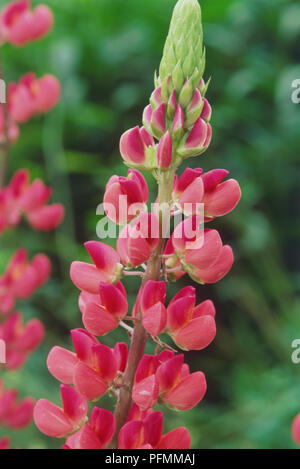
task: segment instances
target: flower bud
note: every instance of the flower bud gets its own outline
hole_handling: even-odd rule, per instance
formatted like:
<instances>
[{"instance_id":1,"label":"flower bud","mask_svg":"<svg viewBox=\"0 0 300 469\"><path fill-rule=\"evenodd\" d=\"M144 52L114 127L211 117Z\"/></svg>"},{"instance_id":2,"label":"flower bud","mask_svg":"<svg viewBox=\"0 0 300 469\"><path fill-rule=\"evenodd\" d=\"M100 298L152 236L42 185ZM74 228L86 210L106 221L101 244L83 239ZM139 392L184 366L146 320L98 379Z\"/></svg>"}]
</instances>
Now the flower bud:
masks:
<instances>
[{"instance_id":1,"label":"flower bud","mask_svg":"<svg viewBox=\"0 0 300 469\"><path fill-rule=\"evenodd\" d=\"M186 120L185 124L186 128L188 128L193 125L197 121L201 114L204 104L204 102L198 89L196 89L192 100L186 111Z\"/></svg>"},{"instance_id":2,"label":"flower bud","mask_svg":"<svg viewBox=\"0 0 300 469\"><path fill-rule=\"evenodd\" d=\"M202 154L207 148L211 140L212 132L211 126L203 120L199 118L194 125L192 129L188 135L182 141L177 151L180 156L184 158L192 156L196 156Z\"/></svg>"},{"instance_id":3,"label":"flower bud","mask_svg":"<svg viewBox=\"0 0 300 469\"><path fill-rule=\"evenodd\" d=\"M159 168L162 169L168 169L170 166L172 162L172 139L169 131L167 131L162 138L161 138L157 148L157 163Z\"/></svg>"},{"instance_id":4,"label":"flower bud","mask_svg":"<svg viewBox=\"0 0 300 469\"><path fill-rule=\"evenodd\" d=\"M192 80L187 86L188 90L183 92L181 99L183 103L188 104L199 81L204 71L205 60L203 50L203 37L201 19L201 12L199 4L197 0L179 0L176 5L173 14L168 35L164 49L159 71L159 74L162 84L166 78L170 76L171 80L172 89L175 88L179 96L182 89L187 80L194 76L196 68L198 76L195 86Z\"/></svg>"},{"instance_id":5,"label":"flower bud","mask_svg":"<svg viewBox=\"0 0 300 469\"><path fill-rule=\"evenodd\" d=\"M203 98L203 108L201 114L201 118L207 122L209 122L211 118L212 110L210 105L206 98Z\"/></svg>"},{"instance_id":6,"label":"flower bud","mask_svg":"<svg viewBox=\"0 0 300 469\"><path fill-rule=\"evenodd\" d=\"M131 164L135 166L145 166L146 162L146 151L148 147L154 145L154 141L152 137L144 128L139 128L138 126L125 132L122 136L120 140L120 152L125 162Z\"/></svg>"},{"instance_id":7,"label":"flower bud","mask_svg":"<svg viewBox=\"0 0 300 469\"><path fill-rule=\"evenodd\" d=\"M176 90L174 88L172 92L168 101L167 108L167 114L169 118L169 119L173 119L174 117L177 106L176 94Z\"/></svg>"},{"instance_id":8,"label":"flower bud","mask_svg":"<svg viewBox=\"0 0 300 469\"><path fill-rule=\"evenodd\" d=\"M172 136L175 140L179 140L182 136L184 131L185 124L184 119L184 114L182 109L180 105L178 105L176 109L175 117L174 118L172 128Z\"/></svg>"},{"instance_id":9,"label":"flower bud","mask_svg":"<svg viewBox=\"0 0 300 469\"><path fill-rule=\"evenodd\" d=\"M162 90L160 85L159 87L155 88L150 98L150 102L152 109L155 109L163 102L162 97Z\"/></svg>"}]
</instances>

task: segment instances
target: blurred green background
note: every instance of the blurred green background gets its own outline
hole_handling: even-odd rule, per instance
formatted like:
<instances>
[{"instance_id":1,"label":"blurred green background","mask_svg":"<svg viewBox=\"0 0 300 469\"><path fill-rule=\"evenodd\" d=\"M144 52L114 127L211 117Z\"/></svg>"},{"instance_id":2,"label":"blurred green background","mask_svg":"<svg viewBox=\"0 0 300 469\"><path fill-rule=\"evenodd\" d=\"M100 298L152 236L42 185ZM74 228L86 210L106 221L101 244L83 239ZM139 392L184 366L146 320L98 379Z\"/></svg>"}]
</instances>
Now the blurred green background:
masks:
<instances>
[{"instance_id":1,"label":"blurred green background","mask_svg":"<svg viewBox=\"0 0 300 469\"><path fill-rule=\"evenodd\" d=\"M234 247L235 264L230 274L221 282L213 286L197 287L199 300L214 299L217 310L217 338L205 351L186 353L186 360L194 371L200 369L205 372L208 383L208 394L198 407L188 412L166 412L165 431L184 424L191 430L194 448L295 448L290 435L291 420L300 410L300 366L291 363L292 341L300 336L300 302L296 295L300 288L299 195L300 106L291 102L292 81L300 77L300 5L298 1L277 0L202 0L205 42L207 50L206 80L211 74L212 80L207 96L213 107L214 141L204 157L187 160L188 165L205 169L226 168L241 184L243 197L239 207L231 214L213 223L224 239ZM153 89L153 71L158 67L175 0L48 0L56 19L53 32L40 42L18 49L5 45L2 52L6 81L17 80L20 75L32 70L39 75L48 72L57 75L63 86L63 97L59 106L45 117L35 119L22 127L20 139L13 149L10 162L9 177L17 168L28 167L33 177L41 177L55 189L53 199L64 203L67 213L65 221L55 234L33 233L25 224L1 237L0 272L4 268L9 257L17 247L26 246L31 254L45 251L53 260L53 274L50 281L29 301L18 304L26 317L37 316L44 322L47 330L46 340L21 371L5 374L6 385L19 387L21 394L60 402L58 382L46 370L46 355L54 344L70 346L69 330L82 325L77 303L78 292L69 279L69 264L74 259L88 259L81 243L96 238L96 207L101 202L105 185L110 175L127 173L118 151L119 137L125 129L141 123L141 114ZM13 446L25 448L59 448L63 442L45 437L33 426L21 432L13 432ZM111 346L116 339L127 340L122 331L110 334L102 341ZM132 305L137 291L137 282L126 281ZM169 297L189 282L185 279L169 288ZM98 405L112 407L112 402L106 397ZM149 179L153 198L156 185ZM0 436L10 432L0 429Z\"/></svg>"}]
</instances>

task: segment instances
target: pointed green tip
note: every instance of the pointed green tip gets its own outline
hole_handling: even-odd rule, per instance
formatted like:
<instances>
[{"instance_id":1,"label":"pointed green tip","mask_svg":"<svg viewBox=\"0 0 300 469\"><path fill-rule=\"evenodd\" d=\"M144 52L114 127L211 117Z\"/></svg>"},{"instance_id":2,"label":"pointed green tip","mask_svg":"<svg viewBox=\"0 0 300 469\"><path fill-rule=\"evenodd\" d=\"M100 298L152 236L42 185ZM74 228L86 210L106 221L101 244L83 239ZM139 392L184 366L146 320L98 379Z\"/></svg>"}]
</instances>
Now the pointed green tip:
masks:
<instances>
[{"instance_id":1,"label":"pointed green tip","mask_svg":"<svg viewBox=\"0 0 300 469\"><path fill-rule=\"evenodd\" d=\"M169 31L164 50L159 72L162 83L170 75L177 91L182 87L185 80L193 75L196 69L199 71L203 69L203 36L201 14L200 6L197 0L179 0L175 6L172 17Z\"/></svg>"}]
</instances>

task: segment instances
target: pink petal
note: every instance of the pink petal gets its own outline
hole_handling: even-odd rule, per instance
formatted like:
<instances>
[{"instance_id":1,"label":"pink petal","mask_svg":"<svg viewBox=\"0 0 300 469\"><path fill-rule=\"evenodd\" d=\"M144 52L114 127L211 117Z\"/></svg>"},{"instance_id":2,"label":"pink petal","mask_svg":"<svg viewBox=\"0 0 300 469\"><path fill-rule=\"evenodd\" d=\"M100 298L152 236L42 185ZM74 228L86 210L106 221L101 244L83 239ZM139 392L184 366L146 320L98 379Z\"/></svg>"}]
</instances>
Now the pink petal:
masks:
<instances>
[{"instance_id":1,"label":"pink petal","mask_svg":"<svg viewBox=\"0 0 300 469\"><path fill-rule=\"evenodd\" d=\"M56 203L58 204L54 204L45 206L27 214L27 218L30 225L35 229L39 231L50 231L54 229L61 224L64 217L64 212L65 214L64 208L62 204Z\"/></svg>"},{"instance_id":2,"label":"pink petal","mask_svg":"<svg viewBox=\"0 0 300 469\"><path fill-rule=\"evenodd\" d=\"M115 422L114 415L109 411L104 409L100 409L94 406L90 419L90 424L94 431L97 435L103 447L105 447L111 440L115 432Z\"/></svg>"},{"instance_id":3,"label":"pink petal","mask_svg":"<svg viewBox=\"0 0 300 469\"><path fill-rule=\"evenodd\" d=\"M205 194L206 193L213 191L226 177L229 173L227 170L223 169L216 169L203 173L202 177L204 185L205 190Z\"/></svg>"},{"instance_id":4,"label":"pink petal","mask_svg":"<svg viewBox=\"0 0 300 469\"><path fill-rule=\"evenodd\" d=\"M206 382L205 375L201 372L196 372L191 374L181 381L177 387L168 393L165 397L165 401L170 405L175 408L179 410L188 410L196 406L203 398L206 392L207 387Z\"/></svg>"},{"instance_id":5,"label":"pink petal","mask_svg":"<svg viewBox=\"0 0 300 469\"><path fill-rule=\"evenodd\" d=\"M210 230L206 229L204 232L204 237L202 245L200 245L198 249L196 243L193 249L187 249L184 259L187 263L192 265L198 268L199 270L208 268L215 263L220 256L221 255L223 246L221 238L217 230Z\"/></svg>"},{"instance_id":6,"label":"pink petal","mask_svg":"<svg viewBox=\"0 0 300 469\"><path fill-rule=\"evenodd\" d=\"M89 303L86 307L85 311L82 317L83 323L87 330L93 334L100 336L104 335L113 330L118 326L119 322L117 318L116 318L105 309L93 303Z\"/></svg>"},{"instance_id":7,"label":"pink petal","mask_svg":"<svg viewBox=\"0 0 300 469\"><path fill-rule=\"evenodd\" d=\"M95 241L88 241L84 245L97 268L110 274L115 272L116 266L120 261L118 253L111 247L101 242Z\"/></svg>"},{"instance_id":8,"label":"pink petal","mask_svg":"<svg viewBox=\"0 0 300 469\"><path fill-rule=\"evenodd\" d=\"M54 21L54 17L52 12L48 6L44 5L38 5L33 12L33 26L31 30L31 39L38 39L46 35L51 29L53 25Z\"/></svg>"},{"instance_id":9,"label":"pink petal","mask_svg":"<svg viewBox=\"0 0 300 469\"><path fill-rule=\"evenodd\" d=\"M184 427L180 427L164 435L157 446L156 445L156 449L190 449L191 443L191 438L189 434L187 429Z\"/></svg>"},{"instance_id":10,"label":"pink petal","mask_svg":"<svg viewBox=\"0 0 300 469\"><path fill-rule=\"evenodd\" d=\"M119 433L118 440L118 449L136 449L143 445L144 441L143 434L143 421L132 421L125 424L121 429Z\"/></svg>"},{"instance_id":11,"label":"pink petal","mask_svg":"<svg viewBox=\"0 0 300 469\"><path fill-rule=\"evenodd\" d=\"M203 120L208 121L210 120L212 112L211 106L210 105L206 98L203 98L204 105L202 110L201 117Z\"/></svg>"},{"instance_id":12,"label":"pink petal","mask_svg":"<svg viewBox=\"0 0 300 469\"><path fill-rule=\"evenodd\" d=\"M28 322L24 328L23 333L19 335L19 336L14 342L14 347L19 350L26 352L30 352L34 350L39 346L42 341L44 337L45 333L44 327L40 321L36 319L33 319Z\"/></svg>"},{"instance_id":13,"label":"pink petal","mask_svg":"<svg viewBox=\"0 0 300 469\"><path fill-rule=\"evenodd\" d=\"M162 396L166 391L170 391L173 388L180 378L182 366L183 366L184 357L182 353L173 357L172 359L168 360L160 365L156 373L157 378L159 383L159 391Z\"/></svg>"},{"instance_id":14,"label":"pink petal","mask_svg":"<svg viewBox=\"0 0 300 469\"><path fill-rule=\"evenodd\" d=\"M159 302L164 303L166 295L166 286L165 282L161 281L157 281L149 280L143 288L142 292L141 303L142 312L148 309Z\"/></svg>"},{"instance_id":15,"label":"pink petal","mask_svg":"<svg viewBox=\"0 0 300 469\"><path fill-rule=\"evenodd\" d=\"M158 411L159 412L153 412L148 415L144 420L144 440L154 448L158 445L160 441L162 436L163 426L163 413Z\"/></svg>"},{"instance_id":16,"label":"pink petal","mask_svg":"<svg viewBox=\"0 0 300 469\"><path fill-rule=\"evenodd\" d=\"M201 177L198 177L186 188L180 197L178 201L180 205L181 205L185 213L189 214L193 214L193 210L195 213L195 208L196 208L195 204L199 204L202 203L202 199L204 194L204 187L203 182ZM187 207L183 206L186 204L193 204L193 207L185 206Z\"/></svg>"},{"instance_id":17,"label":"pink petal","mask_svg":"<svg viewBox=\"0 0 300 469\"><path fill-rule=\"evenodd\" d=\"M74 261L71 265L70 272L70 276L73 283L81 290L83 290L93 294L98 294L100 282L108 282L110 279L108 275L105 272L98 270L96 266L84 262Z\"/></svg>"},{"instance_id":18,"label":"pink petal","mask_svg":"<svg viewBox=\"0 0 300 469\"><path fill-rule=\"evenodd\" d=\"M223 248L220 256L214 264L205 270L200 270L195 273L200 278L203 283L215 283L222 279L230 270L234 261L233 253L231 247L226 245Z\"/></svg>"},{"instance_id":19,"label":"pink petal","mask_svg":"<svg viewBox=\"0 0 300 469\"><path fill-rule=\"evenodd\" d=\"M143 319L142 323L147 332L154 336L158 336L165 328L167 323L167 311L162 302L158 302L143 313Z\"/></svg>"},{"instance_id":20,"label":"pink petal","mask_svg":"<svg viewBox=\"0 0 300 469\"><path fill-rule=\"evenodd\" d=\"M62 410L62 409L45 399L40 399L37 403L34 410L34 420L36 425L40 431L48 436L53 437L60 438L69 433L73 431L74 426L71 422L65 415Z\"/></svg>"},{"instance_id":21,"label":"pink petal","mask_svg":"<svg viewBox=\"0 0 300 469\"><path fill-rule=\"evenodd\" d=\"M196 122L191 131L186 141L185 146L186 149L190 149L203 147L206 140L207 134L208 125L200 117Z\"/></svg>"},{"instance_id":22,"label":"pink petal","mask_svg":"<svg viewBox=\"0 0 300 469\"><path fill-rule=\"evenodd\" d=\"M195 295L190 296L180 297L175 301L172 301L169 305L167 311L167 326L168 330L172 332L177 330L181 328L192 318L193 310L195 303Z\"/></svg>"},{"instance_id":23,"label":"pink petal","mask_svg":"<svg viewBox=\"0 0 300 469\"><path fill-rule=\"evenodd\" d=\"M102 378L107 382L112 382L116 376L117 370L117 363L115 357L114 351L105 345L100 344L92 346L93 362L93 367Z\"/></svg>"},{"instance_id":24,"label":"pink petal","mask_svg":"<svg viewBox=\"0 0 300 469\"><path fill-rule=\"evenodd\" d=\"M216 334L216 326L214 318L210 315L198 317L190 321L190 323L182 329L181 329L174 335L174 339L178 345L188 350L201 350L208 346L214 339Z\"/></svg>"},{"instance_id":25,"label":"pink petal","mask_svg":"<svg viewBox=\"0 0 300 469\"><path fill-rule=\"evenodd\" d=\"M84 420L87 414L88 409L86 400L78 393L76 389L68 385L62 384L60 387L63 406L63 409L66 416L70 418L70 420L78 425Z\"/></svg>"},{"instance_id":26,"label":"pink petal","mask_svg":"<svg viewBox=\"0 0 300 469\"><path fill-rule=\"evenodd\" d=\"M241 196L241 190L239 185L237 181L233 179L230 179L220 184L215 190L211 192L206 195L204 200L205 208L205 213L209 216L217 217L225 215L230 212L236 207L240 200Z\"/></svg>"},{"instance_id":27,"label":"pink petal","mask_svg":"<svg viewBox=\"0 0 300 469\"><path fill-rule=\"evenodd\" d=\"M128 308L127 299L117 286L100 283L100 293L101 305L110 313L118 318L123 318L127 314Z\"/></svg>"},{"instance_id":28,"label":"pink petal","mask_svg":"<svg viewBox=\"0 0 300 469\"><path fill-rule=\"evenodd\" d=\"M91 333L84 329L75 329L71 331L71 335L74 348L78 359L86 363L91 364L92 362L92 346L99 343L98 341Z\"/></svg>"},{"instance_id":29,"label":"pink petal","mask_svg":"<svg viewBox=\"0 0 300 469\"><path fill-rule=\"evenodd\" d=\"M128 356L128 347L126 343L119 343L119 342L115 345L114 350L114 354L117 366L117 369L121 371L122 372L124 372L126 368Z\"/></svg>"},{"instance_id":30,"label":"pink petal","mask_svg":"<svg viewBox=\"0 0 300 469\"><path fill-rule=\"evenodd\" d=\"M61 86L57 78L52 75L48 74L43 76L39 81L38 79L38 86L37 84L38 91L35 97L35 108L37 112L43 113L47 112L55 106L58 102L60 98L61 94Z\"/></svg>"},{"instance_id":31,"label":"pink petal","mask_svg":"<svg viewBox=\"0 0 300 469\"><path fill-rule=\"evenodd\" d=\"M59 346L54 346L51 350L48 356L47 361L47 367L50 372L56 379L65 384L73 384L73 377L74 369L77 363L78 363L78 359L75 354Z\"/></svg>"},{"instance_id":32,"label":"pink petal","mask_svg":"<svg viewBox=\"0 0 300 469\"><path fill-rule=\"evenodd\" d=\"M127 131L121 136L120 143L120 152L123 158L126 162L130 162L138 164L142 164L145 159L145 145L141 136L139 127L137 125L136 127Z\"/></svg>"},{"instance_id":33,"label":"pink petal","mask_svg":"<svg viewBox=\"0 0 300 469\"><path fill-rule=\"evenodd\" d=\"M84 425L80 431L80 433L76 439L75 443L77 447L76 449L88 449L93 450L98 449L102 449L103 447L100 440L95 432L89 423L85 425Z\"/></svg>"},{"instance_id":34,"label":"pink petal","mask_svg":"<svg viewBox=\"0 0 300 469\"><path fill-rule=\"evenodd\" d=\"M102 377L91 368L85 364L80 361L74 369L74 384L77 390L88 400L93 400L100 397L102 395L107 391L107 386L105 382Z\"/></svg>"},{"instance_id":35,"label":"pink petal","mask_svg":"<svg viewBox=\"0 0 300 469\"><path fill-rule=\"evenodd\" d=\"M210 300L206 300L194 308L193 313L193 319L198 318L196 317L201 317L209 315L213 317L215 317L216 312L215 309L213 302Z\"/></svg>"},{"instance_id":36,"label":"pink petal","mask_svg":"<svg viewBox=\"0 0 300 469\"><path fill-rule=\"evenodd\" d=\"M169 130L168 130L160 140L160 141L157 148L157 161L159 168L167 168L171 165L172 159L172 139Z\"/></svg>"},{"instance_id":37,"label":"pink petal","mask_svg":"<svg viewBox=\"0 0 300 469\"><path fill-rule=\"evenodd\" d=\"M42 286L45 282L46 283L49 278L51 271L51 263L49 259L46 255L42 254L37 254L39 255L34 256L31 262L31 266L35 269L37 277L38 287Z\"/></svg>"}]
</instances>

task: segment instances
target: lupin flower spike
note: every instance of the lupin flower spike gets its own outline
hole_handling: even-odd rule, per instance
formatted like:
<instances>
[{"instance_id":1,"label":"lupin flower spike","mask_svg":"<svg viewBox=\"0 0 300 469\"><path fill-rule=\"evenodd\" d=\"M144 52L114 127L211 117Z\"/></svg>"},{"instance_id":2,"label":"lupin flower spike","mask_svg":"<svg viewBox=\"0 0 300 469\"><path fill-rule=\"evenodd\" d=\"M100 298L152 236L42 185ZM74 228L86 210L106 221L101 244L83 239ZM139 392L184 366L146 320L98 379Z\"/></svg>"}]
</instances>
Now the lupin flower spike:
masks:
<instances>
[{"instance_id":1,"label":"lupin flower spike","mask_svg":"<svg viewBox=\"0 0 300 469\"><path fill-rule=\"evenodd\" d=\"M188 410L197 405L204 397L207 385L204 373L197 371L191 373L181 354L168 343L162 342L161 333L168 335L181 350L202 350L212 342L216 334L215 309L211 300L205 300L196 305L196 289L190 286L180 290L166 306L168 280L176 280L186 273L199 284L218 282L229 270L233 262L232 249L224 244L217 230L205 228L205 223L234 209L240 198L240 189L236 180L223 181L228 174L225 170L214 170L204 174L202 169L186 169L179 178L175 171L185 157L201 155L207 148L213 135L210 123L212 109L205 96L209 81L205 83L203 77L205 65L200 7L197 0L179 0L175 7L158 75L155 79L155 88L143 113L143 127L137 126L125 132L120 139L120 151L124 162L130 169L127 176L113 176L107 184L104 199L108 217L117 223L125 224L119 235L116 250L100 242L90 241L85 246L95 265L73 261L70 272L72 281L80 289L79 304L85 329L71 331L75 353L57 346L49 354L47 364L50 372L67 387L69 393L73 392L75 403L82 397L88 400L98 399L106 392L117 400L114 416L94 406L89 422L85 421L85 408L78 418L46 401L38 401L35 412L36 423L42 432L55 437L72 432L63 447L67 449L100 449L108 446L114 449L189 449L191 442L190 435L184 426L163 435L163 414L152 409L159 403L176 410ZM101 336L115 329L119 325L126 329L131 341L129 351L125 343L118 343L113 349L101 344L93 334ZM142 280L131 315L128 311L127 295L120 278L129 275L141 276ZM149 171L158 183L157 204L152 212L147 212L148 190L143 176L138 170ZM189 216L174 227L171 237L165 228L165 222L182 213ZM148 339L155 343L155 355L144 355ZM121 212L118 202L119 196L126 196L129 202L126 210ZM140 212L130 213L136 203L140 204ZM204 205L204 214L193 208L199 204ZM108 204L114 208L112 214L108 213Z\"/></svg>"}]
</instances>

